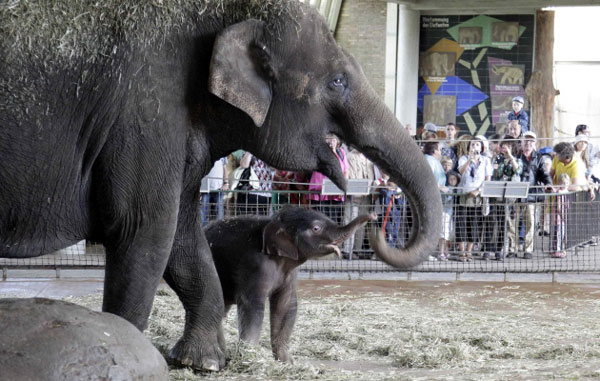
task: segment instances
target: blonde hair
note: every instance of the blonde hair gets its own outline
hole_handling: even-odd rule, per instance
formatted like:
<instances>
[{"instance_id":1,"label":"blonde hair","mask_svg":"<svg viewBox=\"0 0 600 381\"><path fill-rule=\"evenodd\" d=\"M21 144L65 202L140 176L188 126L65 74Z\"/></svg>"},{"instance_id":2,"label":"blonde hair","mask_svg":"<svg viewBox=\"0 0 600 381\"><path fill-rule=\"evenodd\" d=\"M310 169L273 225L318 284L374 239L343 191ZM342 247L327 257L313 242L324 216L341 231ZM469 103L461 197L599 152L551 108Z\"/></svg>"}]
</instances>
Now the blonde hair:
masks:
<instances>
[{"instance_id":1,"label":"blonde hair","mask_svg":"<svg viewBox=\"0 0 600 381\"><path fill-rule=\"evenodd\" d=\"M452 160L453 159L451 159L447 156L443 156L441 160L440 161L442 165L445 163L449 163L453 165L454 164Z\"/></svg>"},{"instance_id":2,"label":"blonde hair","mask_svg":"<svg viewBox=\"0 0 600 381\"><path fill-rule=\"evenodd\" d=\"M457 140L456 144L457 150L457 157L459 158L468 154L468 149L470 142L473 138L473 136L472 135L464 134L466 135L461 135Z\"/></svg>"},{"instance_id":3,"label":"blonde hair","mask_svg":"<svg viewBox=\"0 0 600 381\"><path fill-rule=\"evenodd\" d=\"M590 162L588 156L588 151L589 143L583 140L573 144L575 152L579 154L587 170L590 166ZM581 152L577 150L577 145L582 142L586 143L584 148Z\"/></svg>"},{"instance_id":4,"label":"blonde hair","mask_svg":"<svg viewBox=\"0 0 600 381\"><path fill-rule=\"evenodd\" d=\"M558 180L558 185L569 185L571 180L569 174L565 173L561 173L558 177L557 182Z\"/></svg>"},{"instance_id":5,"label":"blonde hair","mask_svg":"<svg viewBox=\"0 0 600 381\"><path fill-rule=\"evenodd\" d=\"M423 141L430 140L437 140L438 138L438 136L436 132L428 131L424 131L421 136Z\"/></svg>"}]
</instances>

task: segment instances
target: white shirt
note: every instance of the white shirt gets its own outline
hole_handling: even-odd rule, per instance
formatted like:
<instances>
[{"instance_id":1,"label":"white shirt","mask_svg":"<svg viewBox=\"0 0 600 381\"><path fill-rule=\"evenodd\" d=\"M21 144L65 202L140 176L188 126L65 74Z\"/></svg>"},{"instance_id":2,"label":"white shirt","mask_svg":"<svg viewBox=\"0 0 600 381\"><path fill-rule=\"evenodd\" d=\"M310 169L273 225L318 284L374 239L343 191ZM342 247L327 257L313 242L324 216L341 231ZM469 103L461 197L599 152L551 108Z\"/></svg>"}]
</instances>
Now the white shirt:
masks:
<instances>
[{"instance_id":1,"label":"white shirt","mask_svg":"<svg viewBox=\"0 0 600 381\"><path fill-rule=\"evenodd\" d=\"M218 190L222 188L223 184L224 167L226 166L227 162L227 158L223 157L215 162L213 166L207 176L209 183L209 188L212 192L212 190Z\"/></svg>"},{"instance_id":2,"label":"white shirt","mask_svg":"<svg viewBox=\"0 0 600 381\"><path fill-rule=\"evenodd\" d=\"M480 155L480 160L478 165L472 162L461 177L460 187L462 187L464 192L470 192L482 186L483 183L487 177L491 177L493 169L490 159L484 155ZM468 160L468 155L464 155L459 159L458 166L460 169ZM471 174L473 168L475 169Z\"/></svg>"}]
</instances>

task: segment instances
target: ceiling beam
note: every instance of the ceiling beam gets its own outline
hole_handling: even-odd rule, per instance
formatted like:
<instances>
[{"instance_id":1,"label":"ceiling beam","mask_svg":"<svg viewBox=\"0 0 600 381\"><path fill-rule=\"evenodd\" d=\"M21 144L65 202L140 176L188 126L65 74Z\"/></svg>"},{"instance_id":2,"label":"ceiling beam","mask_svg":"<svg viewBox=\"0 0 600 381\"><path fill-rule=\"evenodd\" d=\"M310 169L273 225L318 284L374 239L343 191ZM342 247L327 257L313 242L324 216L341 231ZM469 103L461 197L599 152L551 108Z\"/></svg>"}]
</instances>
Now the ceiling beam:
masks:
<instances>
[{"instance_id":1,"label":"ceiling beam","mask_svg":"<svg viewBox=\"0 0 600 381\"><path fill-rule=\"evenodd\" d=\"M522 9L538 9L550 7L598 6L600 6L600 0L490 0L486 1L476 0L447 0L443 1L435 0L382 0L391 3L395 3L405 5L410 9L424 11L435 11L444 10L451 11L466 10L470 11L485 10L501 10L506 11Z\"/></svg>"}]
</instances>

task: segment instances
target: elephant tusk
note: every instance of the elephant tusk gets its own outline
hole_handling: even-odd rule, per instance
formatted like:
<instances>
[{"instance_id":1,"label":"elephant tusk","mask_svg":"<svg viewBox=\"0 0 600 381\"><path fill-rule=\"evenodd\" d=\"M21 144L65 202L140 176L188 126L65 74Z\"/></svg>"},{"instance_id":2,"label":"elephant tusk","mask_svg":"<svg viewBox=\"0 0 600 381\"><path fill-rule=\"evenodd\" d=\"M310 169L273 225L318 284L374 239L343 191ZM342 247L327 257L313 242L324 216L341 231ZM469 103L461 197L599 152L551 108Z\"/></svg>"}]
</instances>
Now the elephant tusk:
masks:
<instances>
[{"instance_id":1,"label":"elephant tusk","mask_svg":"<svg viewBox=\"0 0 600 381\"><path fill-rule=\"evenodd\" d=\"M331 244L327 245L325 245L324 248L329 250L329 253L334 252L340 259L342 256L341 252L338 246Z\"/></svg>"}]
</instances>

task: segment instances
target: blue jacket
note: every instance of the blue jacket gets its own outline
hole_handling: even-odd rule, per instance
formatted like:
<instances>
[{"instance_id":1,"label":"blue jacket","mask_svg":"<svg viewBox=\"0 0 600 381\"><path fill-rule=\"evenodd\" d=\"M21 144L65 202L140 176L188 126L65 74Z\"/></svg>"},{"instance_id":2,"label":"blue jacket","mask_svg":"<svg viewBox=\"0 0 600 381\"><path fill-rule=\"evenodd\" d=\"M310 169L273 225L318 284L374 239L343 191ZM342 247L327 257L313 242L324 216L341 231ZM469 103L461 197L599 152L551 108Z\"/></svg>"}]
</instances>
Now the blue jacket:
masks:
<instances>
[{"instance_id":1,"label":"blue jacket","mask_svg":"<svg viewBox=\"0 0 600 381\"><path fill-rule=\"evenodd\" d=\"M508 116L508 120L510 121L514 120L518 120L522 128L522 133L524 133L528 131L528 115L526 111L522 110L517 114L516 115L514 111L509 112Z\"/></svg>"}]
</instances>

